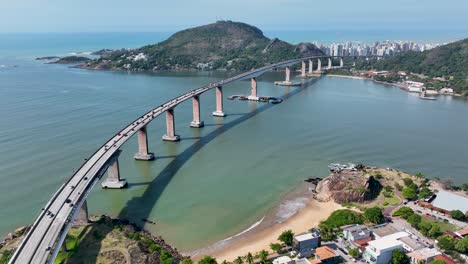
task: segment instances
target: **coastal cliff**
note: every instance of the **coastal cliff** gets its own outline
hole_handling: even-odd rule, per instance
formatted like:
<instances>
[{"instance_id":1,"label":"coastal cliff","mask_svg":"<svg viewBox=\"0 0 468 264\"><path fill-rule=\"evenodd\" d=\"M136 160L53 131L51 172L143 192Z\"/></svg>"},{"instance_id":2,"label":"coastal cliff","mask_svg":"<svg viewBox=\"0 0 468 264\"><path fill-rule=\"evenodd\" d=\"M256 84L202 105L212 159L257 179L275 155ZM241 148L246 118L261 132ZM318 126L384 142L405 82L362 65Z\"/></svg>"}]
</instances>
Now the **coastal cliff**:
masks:
<instances>
[{"instance_id":1,"label":"coastal cliff","mask_svg":"<svg viewBox=\"0 0 468 264\"><path fill-rule=\"evenodd\" d=\"M195 69L212 70L248 70L281 61L315 55L323 55L322 51L313 44L309 43L302 43L298 45L291 44L276 38L272 39L267 38L260 29L244 23L228 21L218 21L218 22L198 27L183 30L174 34L166 40L159 43L135 49L123 49L110 52L102 52L100 58L81 65L82 68L93 69L105 69L138 71L159 70L191 70Z\"/></svg>"},{"instance_id":2,"label":"coastal cliff","mask_svg":"<svg viewBox=\"0 0 468 264\"><path fill-rule=\"evenodd\" d=\"M360 203L372 200L378 196L382 188L382 186L379 181L374 178L374 176L368 174L363 171L354 171L344 170L344 171L333 173L328 176L318 183L316 190L317 194L316 196L317 200L326 202L332 200L338 203L343 203L356 202Z\"/></svg>"}]
</instances>

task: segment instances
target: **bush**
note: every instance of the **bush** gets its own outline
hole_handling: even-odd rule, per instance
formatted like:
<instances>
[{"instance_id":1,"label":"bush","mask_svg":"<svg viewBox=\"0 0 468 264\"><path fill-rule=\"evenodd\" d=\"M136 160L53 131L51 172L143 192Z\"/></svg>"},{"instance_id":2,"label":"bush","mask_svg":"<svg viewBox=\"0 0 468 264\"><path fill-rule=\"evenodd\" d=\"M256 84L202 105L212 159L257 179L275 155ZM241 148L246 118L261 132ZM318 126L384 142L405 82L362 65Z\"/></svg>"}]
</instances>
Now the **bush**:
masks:
<instances>
[{"instance_id":1,"label":"bush","mask_svg":"<svg viewBox=\"0 0 468 264\"><path fill-rule=\"evenodd\" d=\"M400 184L396 183L394 184L395 188L399 191L402 191L403 188Z\"/></svg>"},{"instance_id":2,"label":"bush","mask_svg":"<svg viewBox=\"0 0 468 264\"><path fill-rule=\"evenodd\" d=\"M432 227L432 224L428 222L423 221L418 224L418 229L423 235L427 236L429 232L429 231Z\"/></svg>"},{"instance_id":3,"label":"bush","mask_svg":"<svg viewBox=\"0 0 468 264\"><path fill-rule=\"evenodd\" d=\"M342 210L337 210L332 213L325 221L322 221L322 224L324 224L331 228L336 228L344 225L355 224L362 224L364 221L363 216L359 213L346 209L340 209Z\"/></svg>"},{"instance_id":4,"label":"bush","mask_svg":"<svg viewBox=\"0 0 468 264\"><path fill-rule=\"evenodd\" d=\"M206 256L197 262L199 263L197 264L217 264L217 263L216 259L210 256Z\"/></svg>"},{"instance_id":5,"label":"bush","mask_svg":"<svg viewBox=\"0 0 468 264\"><path fill-rule=\"evenodd\" d=\"M422 221L422 217L420 215L414 214L412 215L407 218L407 222L411 224L411 226L415 227L419 227L418 226L421 222Z\"/></svg>"},{"instance_id":6,"label":"bush","mask_svg":"<svg viewBox=\"0 0 468 264\"><path fill-rule=\"evenodd\" d=\"M179 263L184 264L193 264L193 261L189 258L184 258L186 259L181 259L183 260Z\"/></svg>"},{"instance_id":7,"label":"bush","mask_svg":"<svg viewBox=\"0 0 468 264\"><path fill-rule=\"evenodd\" d=\"M404 188L402 192L402 196L407 199L410 200L412 200L416 198L417 196L416 190L414 188L408 187L406 188Z\"/></svg>"},{"instance_id":8,"label":"bush","mask_svg":"<svg viewBox=\"0 0 468 264\"><path fill-rule=\"evenodd\" d=\"M441 230L439 225L436 224L432 224L431 230L430 228L428 235L429 233L429 236L434 237L434 238L440 235L441 234Z\"/></svg>"},{"instance_id":9,"label":"bush","mask_svg":"<svg viewBox=\"0 0 468 264\"><path fill-rule=\"evenodd\" d=\"M278 243L272 243L271 242L270 247L274 252L278 252L282 249L282 245Z\"/></svg>"},{"instance_id":10,"label":"bush","mask_svg":"<svg viewBox=\"0 0 468 264\"><path fill-rule=\"evenodd\" d=\"M463 221L465 218L465 217L464 213L459 210L454 210L450 212L450 216L455 219Z\"/></svg>"},{"instance_id":11,"label":"bush","mask_svg":"<svg viewBox=\"0 0 468 264\"><path fill-rule=\"evenodd\" d=\"M465 254L468 253L468 236L465 236L465 237L457 242L455 246L455 249L461 253Z\"/></svg>"},{"instance_id":12,"label":"bush","mask_svg":"<svg viewBox=\"0 0 468 264\"><path fill-rule=\"evenodd\" d=\"M160 264L172 264L173 260L172 255L167 251L163 249L162 251L161 249L160 256Z\"/></svg>"},{"instance_id":13,"label":"bush","mask_svg":"<svg viewBox=\"0 0 468 264\"><path fill-rule=\"evenodd\" d=\"M348 250L349 256L350 254L353 258L357 258L360 254L359 250L356 248L352 248Z\"/></svg>"},{"instance_id":14,"label":"bush","mask_svg":"<svg viewBox=\"0 0 468 264\"><path fill-rule=\"evenodd\" d=\"M419 192L419 199L423 199L428 197L432 195L432 191L428 188L427 187L423 187Z\"/></svg>"},{"instance_id":15,"label":"bush","mask_svg":"<svg viewBox=\"0 0 468 264\"><path fill-rule=\"evenodd\" d=\"M410 186L412 183L413 185L413 182L411 178L404 178L403 181L406 187L407 185L407 187Z\"/></svg>"},{"instance_id":16,"label":"bush","mask_svg":"<svg viewBox=\"0 0 468 264\"><path fill-rule=\"evenodd\" d=\"M403 206L393 213L393 216L400 216L405 219L406 219L415 213L414 212L411 208L410 208L406 206Z\"/></svg>"},{"instance_id":17,"label":"bush","mask_svg":"<svg viewBox=\"0 0 468 264\"><path fill-rule=\"evenodd\" d=\"M441 249L448 250L453 250L455 247L455 241L453 237L446 235L442 235L437 238L438 243L437 244Z\"/></svg>"},{"instance_id":18,"label":"bush","mask_svg":"<svg viewBox=\"0 0 468 264\"><path fill-rule=\"evenodd\" d=\"M391 263L394 264L410 264L410 260L408 256L402 251L399 249L395 249L392 253Z\"/></svg>"},{"instance_id":19,"label":"bush","mask_svg":"<svg viewBox=\"0 0 468 264\"><path fill-rule=\"evenodd\" d=\"M384 217L382 211L382 209L378 207L371 207L373 208L369 208L364 211L364 216L366 220L373 223L378 224L382 223L384 221Z\"/></svg>"}]
</instances>

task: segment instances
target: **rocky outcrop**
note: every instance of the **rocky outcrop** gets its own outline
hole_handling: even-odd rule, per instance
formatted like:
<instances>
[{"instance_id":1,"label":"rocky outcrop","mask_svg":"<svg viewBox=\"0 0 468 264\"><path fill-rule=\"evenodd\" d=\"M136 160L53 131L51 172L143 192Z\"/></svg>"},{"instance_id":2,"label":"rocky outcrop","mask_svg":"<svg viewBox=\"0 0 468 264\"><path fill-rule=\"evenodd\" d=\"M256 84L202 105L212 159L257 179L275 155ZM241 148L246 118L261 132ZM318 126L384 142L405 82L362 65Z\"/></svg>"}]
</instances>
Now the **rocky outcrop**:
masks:
<instances>
[{"instance_id":1,"label":"rocky outcrop","mask_svg":"<svg viewBox=\"0 0 468 264\"><path fill-rule=\"evenodd\" d=\"M328 201L333 200L338 203L357 202L361 203L375 199L381 191L382 186L378 180L362 171L354 171L344 170L340 172L331 174L320 182L317 186L316 191L317 193L316 198L321 201Z\"/></svg>"}]
</instances>

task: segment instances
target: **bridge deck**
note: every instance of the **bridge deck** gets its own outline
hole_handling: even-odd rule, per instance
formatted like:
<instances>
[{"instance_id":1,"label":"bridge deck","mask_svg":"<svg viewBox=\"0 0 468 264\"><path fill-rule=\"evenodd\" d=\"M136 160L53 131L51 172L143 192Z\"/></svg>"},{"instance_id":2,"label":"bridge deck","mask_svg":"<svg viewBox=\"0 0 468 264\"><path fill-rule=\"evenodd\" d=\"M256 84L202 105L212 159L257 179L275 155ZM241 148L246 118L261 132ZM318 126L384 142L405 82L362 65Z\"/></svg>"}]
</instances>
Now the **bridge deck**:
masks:
<instances>
[{"instance_id":1,"label":"bridge deck","mask_svg":"<svg viewBox=\"0 0 468 264\"><path fill-rule=\"evenodd\" d=\"M121 130L112 137L103 145L87 160L82 165L55 193L42 210L29 231L8 263L40 263L53 262L78 211L92 189L105 171L109 165L109 161L120 147L132 136L140 129L167 110L173 108L179 104L195 96L203 93L218 86L241 80L257 77L266 72L276 68L284 67L293 65L309 59L333 57L331 56L314 56L277 63L253 70L213 83L209 84L186 93L168 101L146 113Z\"/></svg>"}]
</instances>

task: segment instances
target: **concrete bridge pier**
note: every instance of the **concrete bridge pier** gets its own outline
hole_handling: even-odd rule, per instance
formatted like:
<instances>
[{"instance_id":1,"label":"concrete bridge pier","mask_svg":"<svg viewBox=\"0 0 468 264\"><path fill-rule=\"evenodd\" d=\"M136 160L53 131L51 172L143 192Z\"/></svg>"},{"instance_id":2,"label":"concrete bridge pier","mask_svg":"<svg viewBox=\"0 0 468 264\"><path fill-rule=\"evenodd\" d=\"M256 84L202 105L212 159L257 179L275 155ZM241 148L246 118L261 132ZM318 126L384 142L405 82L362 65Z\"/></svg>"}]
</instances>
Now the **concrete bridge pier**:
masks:
<instances>
[{"instance_id":1,"label":"concrete bridge pier","mask_svg":"<svg viewBox=\"0 0 468 264\"><path fill-rule=\"evenodd\" d=\"M110 160L108 161L110 165L107 169L107 173L108 175L106 179L102 182L102 188L107 189L105 188L112 189L119 189L123 188L127 186L127 183L125 179L121 179L120 176L118 158L119 154L120 156L121 150L118 150Z\"/></svg>"},{"instance_id":2,"label":"concrete bridge pier","mask_svg":"<svg viewBox=\"0 0 468 264\"><path fill-rule=\"evenodd\" d=\"M313 60L311 59L309 59L309 66L308 73L311 74L313 73Z\"/></svg>"},{"instance_id":3,"label":"concrete bridge pier","mask_svg":"<svg viewBox=\"0 0 468 264\"><path fill-rule=\"evenodd\" d=\"M331 69L332 67L332 59L330 58L328 58L328 65L327 69Z\"/></svg>"},{"instance_id":4,"label":"concrete bridge pier","mask_svg":"<svg viewBox=\"0 0 468 264\"><path fill-rule=\"evenodd\" d=\"M155 159L154 158L154 154L148 152L147 128L147 127L145 126L138 130L137 132L138 148L138 152L134 155L134 159L138 160L142 160L146 161Z\"/></svg>"},{"instance_id":5,"label":"concrete bridge pier","mask_svg":"<svg viewBox=\"0 0 468 264\"><path fill-rule=\"evenodd\" d=\"M289 66L286 66L285 71L286 74L285 79L285 83L291 82L290 81L290 70Z\"/></svg>"},{"instance_id":6,"label":"concrete bridge pier","mask_svg":"<svg viewBox=\"0 0 468 264\"><path fill-rule=\"evenodd\" d=\"M83 226L89 223L89 217L87 204L87 200L85 200L82 205L77 214L75 219L73 223L73 226ZM65 246L64 250L66 251L66 246ZM64 242L63 245L67 245Z\"/></svg>"},{"instance_id":7,"label":"concrete bridge pier","mask_svg":"<svg viewBox=\"0 0 468 264\"><path fill-rule=\"evenodd\" d=\"M222 88L221 86L217 86L216 89L215 94L216 92L216 112L215 110L212 114L213 116L222 117L226 116L224 112L223 111L223 97Z\"/></svg>"},{"instance_id":8,"label":"concrete bridge pier","mask_svg":"<svg viewBox=\"0 0 468 264\"><path fill-rule=\"evenodd\" d=\"M190 127L195 128L200 128L204 126L204 122L202 121L200 121L200 99L199 95L197 95L192 97L193 113L193 120L190 124Z\"/></svg>"},{"instance_id":9,"label":"concrete bridge pier","mask_svg":"<svg viewBox=\"0 0 468 264\"><path fill-rule=\"evenodd\" d=\"M317 71L320 72L321 70L322 63L320 58L318 58L318 62Z\"/></svg>"},{"instance_id":10,"label":"concrete bridge pier","mask_svg":"<svg viewBox=\"0 0 468 264\"><path fill-rule=\"evenodd\" d=\"M305 61L302 61L301 70L301 75L299 75L303 78L307 77L306 76L306 65Z\"/></svg>"},{"instance_id":11,"label":"concrete bridge pier","mask_svg":"<svg viewBox=\"0 0 468 264\"><path fill-rule=\"evenodd\" d=\"M343 57L340 57L340 63L339 67L342 68L343 68L344 64L343 59Z\"/></svg>"},{"instance_id":12,"label":"concrete bridge pier","mask_svg":"<svg viewBox=\"0 0 468 264\"><path fill-rule=\"evenodd\" d=\"M180 139L180 137L179 136L175 134L175 128L174 113L174 109L172 108L167 110L166 111L166 134L163 135L162 138L165 141L179 141Z\"/></svg>"},{"instance_id":13,"label":"concrete bridge pier","mask_svg":"<svg viewBox=\"0 0 468 264\"><path fill-rule=\"evenodd\" d=\"M251 95L247 97L249 98L247 99L257 101L259 100L259 98L257 94L257 82L255 77L252 78L251 79Z\"/></svg>"}]
</instances>

